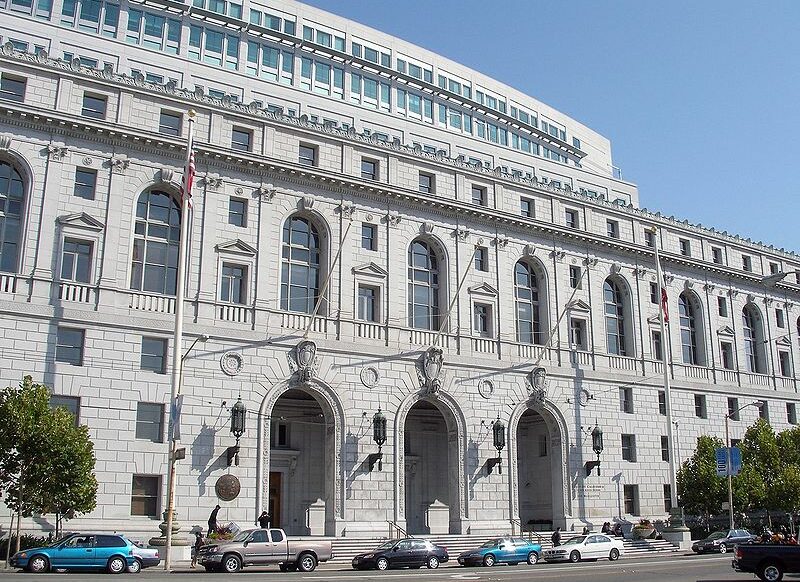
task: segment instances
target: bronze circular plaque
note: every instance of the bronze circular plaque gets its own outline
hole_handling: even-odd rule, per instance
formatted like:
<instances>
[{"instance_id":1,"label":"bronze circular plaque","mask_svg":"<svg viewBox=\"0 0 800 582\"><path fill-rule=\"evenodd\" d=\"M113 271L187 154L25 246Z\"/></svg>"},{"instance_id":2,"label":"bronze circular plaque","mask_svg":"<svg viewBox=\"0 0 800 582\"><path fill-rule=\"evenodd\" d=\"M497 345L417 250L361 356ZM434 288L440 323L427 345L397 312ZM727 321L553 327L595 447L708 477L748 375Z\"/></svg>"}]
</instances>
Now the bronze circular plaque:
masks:
<instances>
[{"instance_id":1,"label":"bronze circular plaque","mask_svg":"<svg viewBox=\"0 0 800 582\"><path fill-rule=\"evenodd\" d=\"M215 490L218 498L224 501L231 501L237 498L241 489L240 481L236 476L229 474L218 477L215 486Z\"/></svg>"}]
</instances>

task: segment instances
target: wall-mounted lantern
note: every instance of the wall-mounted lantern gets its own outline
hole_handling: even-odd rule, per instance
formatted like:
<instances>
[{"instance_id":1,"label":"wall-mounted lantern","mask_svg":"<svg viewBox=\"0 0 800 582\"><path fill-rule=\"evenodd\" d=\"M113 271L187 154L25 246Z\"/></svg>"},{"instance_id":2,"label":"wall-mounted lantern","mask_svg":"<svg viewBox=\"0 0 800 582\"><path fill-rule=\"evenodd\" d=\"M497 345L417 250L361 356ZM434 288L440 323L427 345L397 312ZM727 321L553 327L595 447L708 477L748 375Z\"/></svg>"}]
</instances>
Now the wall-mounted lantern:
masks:
<instances>
[{"instance_id":1,"label":"wall-mounted lantern","mask_svg":"<svg viewBox=\"0 0 800 582\"><path fill-rule=\"evenodd\" d=\"M487 474L492 474L494 467L498 466L498 473L502 474L502 460L501 453L506 444L505 427L504 423L500 420L498 415L498 417L492 424L493 445L497 452L497 457L489 459L487 463Z\"/></svg>"},{"instance_id":2,"label":"wall-mounted lantern","mask_svg":"<svg viewBox=\"0 0 800 582\"><path fill-rule=\"evenodd\" d=\"M236 439L236 445L227 448L227 462L228 466L232 465L234 461L237 466L239 465L239 452L240 450L239 441L245 432L246 428L246 408L239 396L236 403L232 407L230 413L231 426L230 431Z\"/></svg>"},{"instance_id":3,"label":"wall-mounted lantern","mask_svg":"<svg viewBox=\"0 0 800 582\"><path fill-rule=\"evenodd\" d=\"M586 472L586 476L589 476L594 468L597 467L597 475L600 476L600 456L604 448L603 443L603 430L596 424L590 433L592 438L592 448L597 457L596 461L587 461L585 464Z\"/></svg>"},{"instance_id":4,"label":"wall-mounted lantern","mask_svg":"<svg viewBox=\"0 0 800 582\"><path fill-rule=\"evenodd\" d=\"M386 443L387 420L379 407L378 411L374 415L372 420L373 434L373 440L378 446L378 452L370 454L368 458L369 464L369 471L373 470L376 463L377 463L379 472L382 470L382 446Z\"/></svg>"}]
</instances>

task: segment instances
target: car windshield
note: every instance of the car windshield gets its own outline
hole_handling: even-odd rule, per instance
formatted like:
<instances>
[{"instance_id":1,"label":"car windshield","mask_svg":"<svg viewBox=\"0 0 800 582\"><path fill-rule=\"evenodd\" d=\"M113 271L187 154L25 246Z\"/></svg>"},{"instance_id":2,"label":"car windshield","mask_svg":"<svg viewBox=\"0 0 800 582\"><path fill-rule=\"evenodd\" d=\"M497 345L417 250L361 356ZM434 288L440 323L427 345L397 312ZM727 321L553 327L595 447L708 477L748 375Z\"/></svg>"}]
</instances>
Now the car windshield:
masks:
<instances>
[{"instance_id":1,"label":"car windshield","mask_svg":"<svg viewBox=\"0 0 800 582\"><path fill-rule=\"evenodd\" d=\"M245 531L241 531L233 537L231 541L234 542L244 542L249 536L252 532L252 530L243 530Z\"/></svg>"},{"instance_id":2,"label":"car windshield","mask_svg":"<svg viewBox=\"0 0 800 582\"><path fill-rule=\"evenodd\" d=\"M74 533L70 533L63 536L57 540L51 543L49 547L53 547L58 546L58 545L63 543L70 538L75 535Z\"/></svg>"},{"instance_id":3,"label":"car windshield","mask_svg":"<svg viewBox=\"0 0 800 582\"><path fill-rule=\"evenodd\" d=\"M573 538L572 538L564 543L564 545L573 545L580 544L584 542L586 538L586 536L578 536Z\"/></svg>"},{"instance_id":4,"label":"car windshield","mask_svg":"<svg viewBox=\"0 0 800 582\"><path fill-rule=\"evenodd\" d=\"M491 539L493 540L489 540L480 546L482 548L489 548L494 547L498 545L500 541L499 539Z\"/></svg>"},{"instance_id":5,"label":"car windshield","mask_svg":"<svg viewBox=\"0 0 800 582\"><path fill-rule=\"evenodd\" d=\"M398 540L388 540L390 541L385 542L377 547L376 546L375 551L389 549L395 546L398 542Z\"/></svg>"},{"instance_id":6,"label":"car windshield","mask_svg":"<svg viewBox=\"0 0 800 582\"><path fill-rule=\"evenodd\" d=\"M710 540L714 540L724 538L726 537L727 533L722 531L718 531L709 535L706 539Z\"/></svg>"}]
</instances>

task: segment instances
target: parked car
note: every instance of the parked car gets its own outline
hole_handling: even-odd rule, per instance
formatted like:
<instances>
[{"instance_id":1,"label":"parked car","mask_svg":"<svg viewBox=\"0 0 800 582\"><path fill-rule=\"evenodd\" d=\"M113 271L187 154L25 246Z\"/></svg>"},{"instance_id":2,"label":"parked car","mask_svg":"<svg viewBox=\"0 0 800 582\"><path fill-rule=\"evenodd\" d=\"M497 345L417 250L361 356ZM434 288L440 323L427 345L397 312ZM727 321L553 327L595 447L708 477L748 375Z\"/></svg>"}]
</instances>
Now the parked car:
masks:
<instances>
[{"instance_id":1,"label":"parked car","mask_svg":"<svg viewBox=\"0 0 800 582\"><path fill-rule=\"evenodd\" d=\"M387 541L370 552L357 555L352 559L352 567L357 570L368 569L386 570L390 568L401 568L405 567L416 568L426 566L430 569L438 568L439 564L449 560L449 556L446 548L434 544L428 540L416 538L406 538Z\"/></svg>"},{"instance_id":2,"label":"parked car","mask_svg":"<svg viewBox=\"0 0 800 582\"><path fill-rule=\"evenodd\" d=\"M623 542L602 534L579 535L568 540L563 545L544 550L544 559L549 562L554 561L563 561L578 562L585 559L592 559L607 558L611 561L617 560L624 552Z\"/></svg>"},{"instance_id":3,"label":"parked car","mask_svg":"<svg viewBox=\"0 0 800 582\"><path fill-rule=\"evenodd\" d=\"M785 573L800 573L800 546L787 544L744 544L736 546L732 563L733 569L739 572L755 573L763 582L781 582Z\"/></svg>"},{"instance_id":4,"label":"parked car","mask_svg":"<svg viewBox=\"0 0 800 582\"><path fill-rule=\"evenodd\" d=\"M725 553L730 550L733 550L736 545L753 543L758 538L746 530L738 529L725 531L717 531L712 533L706 538L693 543L692 550L697 553L714 552Z\"/></svg>"},{"instance_id":5,"label":"parked car","mask_svg":"<svg viewBox=\"0 0 800 582\"><path fill-rule=\"evenodd\" d=\"M523 539L506 537L490 539L476 549L463 552L458 557L458 563L465 566L474 566L481 565L490 567L498 563L507 563L513 565L523 562L536 565L542 553L542 545Z\"/></svg>"},{"instance_id":6,"label":"parked car","mask_svg":"<svg viewBox=\"0 0 800 582\"><path fill-rule=\"evenodd\" d=\"M128 566L128 572L133 573L139 573L142 569L159 565L160 561L160 557L157 549L146 548L141 544L135 541L133 550L136 560L132 564Z\"/></svg>"},{"instance_id":7,"label":"parked car","mask_svg":"<svg viewBox=\"0 0 800 582\"><path fill-rule=\"evenodd\" d=\"M232 540L218 540L213 543L202 546L197 553L197 561L208 571L224 571L230 573L236 572L247 566L255 565L259 566L277 564L281 571L294 571L299 569L304 572L312 572L319 562L324 562L332 558L331 542L323 540L289 540L282 529L257 529L241 530Z\"/></svg>"},{"instance_id":8,"label":"parked car","mask_svg":"<svg viewBox=\"0 0 800 582\"><path fill-rule=\"evenodd\" d=\"M50 546L28 549L15 553L9 560L10 565L15 568L25 569L34 573L43 573L55 569L75 570L80 569L104 570L110 573L119 574L134 566L137 559L135 553L136 545L121 534L93 534L75 533L66 536Z\"/></svg>"}]
</instances>

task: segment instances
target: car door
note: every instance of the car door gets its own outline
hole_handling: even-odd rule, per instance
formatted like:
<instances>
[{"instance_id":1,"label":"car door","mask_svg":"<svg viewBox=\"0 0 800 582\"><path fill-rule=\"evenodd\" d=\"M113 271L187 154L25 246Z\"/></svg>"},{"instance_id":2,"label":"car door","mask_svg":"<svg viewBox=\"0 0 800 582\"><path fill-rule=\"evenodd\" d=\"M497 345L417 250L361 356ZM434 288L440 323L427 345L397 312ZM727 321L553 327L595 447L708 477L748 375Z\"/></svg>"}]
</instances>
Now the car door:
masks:
<instances>
[{"instance_id":1,"label":"car door","mask_svg":"<svg viewBox=\"0 0 800 582\"><path fill-rule=\"evenodd\" d=\"M389 558L393 567L406 567L414 564L414 552L412 544L412 540L405 539L399 541L397 545L390 551Z\"/></svg>"},{"instance_id":2,"label":"car door","mask_svg":"<svg viewBox=\"0 0 800 582\"><path fill-rule=\"evenodd\" d=\"M94 537L94 554L92 564L93 567L102 568L106 567L109 559L114 555L119 555L126 556L128 552L126 549L127 544L119 535L98 535Z\"/></svg>"},{"instance_id":3,"label":"car door","mask_svg":"<svg viewBox=\"0 0 800 582\"><path fill-rule=\"evenodd\" d=\"M585 543L586 551L586 556L592 558L597 558L602 556L604 550L606 545L603 541L599 535L592 535L587 538Z\"/></svg>"},{"instance_id":4,"label":"car door","mask_svg":"<svg viewBox=\"0 0 800 582\"><path fill-rule=\"evenodd\" d=\"M281 529L269 529L269 535L270 539L269 546L269 559L271 563L277 563L287 559L288 543L284 533Z\"/></svg>"},{"instance_id":5,"label":"car door","mask_svg":"<svg viewBox=\"0 0 800 582\"><path fill-rule=\"evenodd\" d=\"M602 535L595 535L594 538L596 538L596 545L597 557L608 557L614 545L612 541L609 537Z\"/></svg>"},{"instance_id":6,"label":"car door","mask_svg":"<svg viewBox=\"0 0 800 582\"><path fill-rule=\"evenodd\" d=\"M518 538L512 538L503 541L508 544L506 558L506 562L519 562L527 560L527 543L525 540Z\"/></svg>"},{"instance_id":7,"label":"car door","mask_svg":"<svg viewBox=\"0 0 800 582\"><path fill-rule=\"evenodd\" d=\"M79 534L69 539L64 545L63 549L58 552L61 557L59 561L61 567L70 568L80 568L93 567L95 557L94 536L84 535Z\"/></svg>"},{"instance_id":8,"label":"car door","mask_svg":"<svg viewBox=\"0 0 800 582\"><path fill-rule=\"evenodd\" d=\"M250 535L248 539L244 542L242 551L245 564L256 564L256 565L269 563L272 552L271 544L266 530L255 530Z\"/></svg>"}]
</instances>

